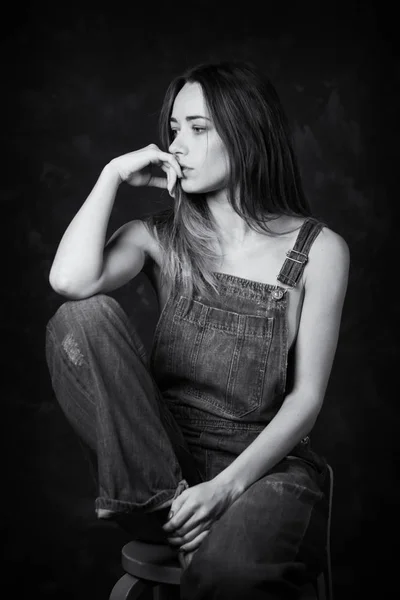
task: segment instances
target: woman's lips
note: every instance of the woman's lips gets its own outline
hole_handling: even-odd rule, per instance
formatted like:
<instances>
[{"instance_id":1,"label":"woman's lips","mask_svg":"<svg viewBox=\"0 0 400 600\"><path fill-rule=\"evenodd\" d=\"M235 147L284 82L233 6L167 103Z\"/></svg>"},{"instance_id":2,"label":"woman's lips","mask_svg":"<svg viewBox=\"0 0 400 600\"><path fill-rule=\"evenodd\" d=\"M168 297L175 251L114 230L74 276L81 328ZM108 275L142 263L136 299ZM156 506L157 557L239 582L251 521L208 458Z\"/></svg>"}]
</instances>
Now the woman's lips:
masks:
<instances>
[{"instance_id":1,"label":"woman's lips","mask_svg":"<svg viewBox=\"0 0 400 600\"><path fill-rule=\"evenodd\" d=\"M190 171L194 169L187 167L182 167L181 165L181 171L183 175L185 175Z\"/></svg>"}]
</instances>

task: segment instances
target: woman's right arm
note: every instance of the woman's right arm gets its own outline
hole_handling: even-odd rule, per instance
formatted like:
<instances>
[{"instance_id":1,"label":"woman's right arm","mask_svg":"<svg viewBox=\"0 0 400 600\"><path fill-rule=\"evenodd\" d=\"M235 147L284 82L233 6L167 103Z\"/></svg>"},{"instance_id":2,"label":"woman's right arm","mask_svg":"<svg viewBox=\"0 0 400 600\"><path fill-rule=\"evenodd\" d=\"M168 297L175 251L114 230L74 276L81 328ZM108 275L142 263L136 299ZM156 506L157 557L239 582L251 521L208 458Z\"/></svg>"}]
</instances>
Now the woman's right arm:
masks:
<instances>
[{"instance_id":1,"label":"woman's right arm","mask_svg":"<svg viewBox=\"0 0 400 600\"><path fill-rule=\"evenodd\" d=\"M71 299L79 299L88 297L98 293L107 292L122 286L139 273L143 266L150 235L143 222L138 219L125 224L113 235L105 247L105 238L110 217L119 185L123 180L133 186L148 185L168 189L171 194L177 178L182 176L179 165L173 156L163 152L153 144L145 148L114 159L103 169L93 189L84 203L67 228L59 244L50 272L49 279L51 287L58 293ZM153 177L151 169L152 165L158 165L167 173L167 177Z\"/></svg>"}]
</instances>

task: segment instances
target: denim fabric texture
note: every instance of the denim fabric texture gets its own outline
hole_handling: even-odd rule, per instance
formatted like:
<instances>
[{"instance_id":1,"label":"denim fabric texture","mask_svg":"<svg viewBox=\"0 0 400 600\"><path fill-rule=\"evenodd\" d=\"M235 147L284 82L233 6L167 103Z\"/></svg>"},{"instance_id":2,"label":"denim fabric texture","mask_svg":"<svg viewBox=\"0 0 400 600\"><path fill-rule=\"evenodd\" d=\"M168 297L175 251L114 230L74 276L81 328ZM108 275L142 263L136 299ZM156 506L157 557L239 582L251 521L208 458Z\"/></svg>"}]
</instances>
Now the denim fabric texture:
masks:
<instances>
[{"instance_id":1,"label":"denim fabric texture","mask_svg":"<svg viewBox=\"0 0 400 600\"><path fill-rule=\"evenodd\" d=\"M219 294L212 303L197 295L190 301L178 289L168 298L157 324L149 357L136 330L118 303L111 297L104 295L63 303L47 325L46 356L56 398L78 435L96 456L98 492L94 507L108 510L138 538L156 541L158 524L152 510L172 498L179 485L192 485L212 478L229 465L258 435L278 411L289 388L286 312L289 289L279 285L265 284L218 272ZM323 491L326 469L326 460L313 450L308 436L267 474L248 488L220 519L197 551L182 578L181 597L188 600L208 598L296 598L300 585L318 572L324 552L327 512L327 503ZM277 279L293 287L299 280L312 243L324 225L311 218L304 222Z\"/></svg>"}]
</instances>

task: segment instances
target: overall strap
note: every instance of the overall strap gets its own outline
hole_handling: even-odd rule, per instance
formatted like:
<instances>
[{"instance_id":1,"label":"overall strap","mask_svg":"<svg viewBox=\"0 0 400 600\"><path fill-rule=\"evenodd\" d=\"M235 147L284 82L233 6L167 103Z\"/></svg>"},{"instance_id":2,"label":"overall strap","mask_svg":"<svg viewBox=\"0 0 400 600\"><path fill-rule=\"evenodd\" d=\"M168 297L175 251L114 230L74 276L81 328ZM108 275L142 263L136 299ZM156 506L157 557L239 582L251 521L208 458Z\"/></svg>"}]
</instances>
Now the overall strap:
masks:
<instances>
[{"instance_id":1,"label":"overall strap","mask_svg":"<svg viewBox=\"0 0 400 600\"><path fill-rule=\"evenodd\" d=\"M313 218L307 218L304 222L300 229L295 243L292 249L288 250L286 254L286 258L278 275L277 280L294 288L299 281L305 266L308 260L308 254L313 242L323 228L325 224Z\"/></svg>"}]
</instances>

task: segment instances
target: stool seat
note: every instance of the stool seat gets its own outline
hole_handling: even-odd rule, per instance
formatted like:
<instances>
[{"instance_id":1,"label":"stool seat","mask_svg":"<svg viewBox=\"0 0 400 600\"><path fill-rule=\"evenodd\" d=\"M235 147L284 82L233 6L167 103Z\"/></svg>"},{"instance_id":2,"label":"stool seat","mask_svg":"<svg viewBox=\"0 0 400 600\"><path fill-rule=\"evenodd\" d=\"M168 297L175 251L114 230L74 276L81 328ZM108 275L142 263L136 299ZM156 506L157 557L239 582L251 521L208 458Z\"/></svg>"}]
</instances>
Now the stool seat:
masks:
<instances>
[{"instance_id":1,"label":"stool seat","mask_svg":"<svg viewBox=\"0 0 400 600\"><path fill-rule=\"evenodd\" d=\"M124 595L118 596L118 598L139 598L146 589L146 581L150 586L162 584L167 585L179 586L182 572L178 557L178 552L168 545L162 544L147 543L139 541L131 541L124 546L122 550L122 565L126 573L126 577L133 576L133 579L128 579L124 581ZM314 585L308 584L303 587L301 595L301 600L317 600ZM141 583L145 585L136 590L137 595L130 595L131 586Z\"/></svg>"},{"instance_id":2,"label":"stool seat","mask_svg":"<svg viewBox=\"0 0 400 600\"><path fill-rule=\"evenodd\" d=\"M122 567L128 573L139 579L143 579L164 584L179 585L182 571L178 557L178 551L165 544L146 543L141 541L132 541L124 545L122 552Z\"/></svg>"}]
</instances>

